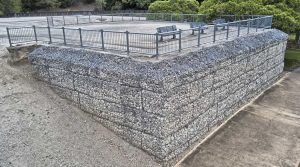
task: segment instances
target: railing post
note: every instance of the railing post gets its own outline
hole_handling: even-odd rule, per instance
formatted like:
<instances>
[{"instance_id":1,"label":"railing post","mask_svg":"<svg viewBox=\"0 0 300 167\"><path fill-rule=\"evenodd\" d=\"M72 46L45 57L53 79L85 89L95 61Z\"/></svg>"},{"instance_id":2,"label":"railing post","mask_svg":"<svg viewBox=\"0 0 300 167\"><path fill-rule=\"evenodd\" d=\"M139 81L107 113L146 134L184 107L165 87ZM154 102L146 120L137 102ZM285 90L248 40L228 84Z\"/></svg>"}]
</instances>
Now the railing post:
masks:
<instances>
[{"instance_id":1,"label":"railing post","mask_svg":"<svg viewBox=\"0 0 300 167\"><path fill-rule=\"evenodd\" d=\"M256 32L258 32L258 25L259 27L258 21L259 19L256 18Z\"/></svg>"},{"instance_id":2,"label":"railing post","mask_svg":"<svg viewBox=\"0 0 300 167\"><path fill-rule=\"evenodd\" d=\"M52 26L54 26L54 20L52 15L51 18Z\"/></svg>"},{"instance_id":3,"label":"railing post","mask_svg":"<svg viewBox=\"0 0 300 167\"><path fill-rule=\"evenodd\" d=\"M156 33L156 56L160 55L159 54L159 35L160 34Z\"/></svg>"},{"instance_id":4,"label":"railing post","mask_svg":"<svg viewBox=\"0 0 300 167\"><path fill-rule=\"evenodd\" d=\"M272 28L273 16L270 16L270 30Z\"/></svg>"},{"instance_id":5,"label":"railing post","mask_svg":"<svg viewBox=\"0 0 300 167\"><path fill-rule=\"evenodd\" d=\"M250 30L250 25L251 23L249 19L247 22L248 29L247 30L247 34L249 34Z\"/></svg>"},{"instance_id":6,"label":"railing post","mask_svg":"<svg viewBox=\"0 0 300 167\"><path fill-rule=\"evenodd\" d=\"M79 24L79 20L77 15L76 18L77 26Z\"/></svg>"},{"instance_id":7,"label":"railing post","mask_svg":"<svg viewBox=\"0 0 300 167\"><path fill-rule=\"evenodd\" d=\"M122 15L122 21L124 21L124 14L122 12L121 17Z\"/></svg>"},{"instance_id":8,"label":"railing post","mask_svg":"<svg viewBox=\"0 0 300 167\"><path fill-rule=\"evenodd\" d=\"M171 12L171 23L173 20L173 14Z\"/></svg>"},{"instance_id":9,"label":"railing post","mask_svg":"<svg viewBox=\"0 0 300 167\"><path fill-rule=\"evenodd\" d=\"M264 31L266 26L265 25L265 18L260 18L264 20L262 21L263 25L263 31Z\"/></svg>"},{"instance_id":10,"label":"railing post","mask_svg":"<svg viewBox=\"0 0 300 167\"><path fill-rule=\"evenodd\" d=\"M182 31L183 30L179 29L179 52L181 52L182 48Z\"/></svg>"},{"instance_id":11,"label":"railing post","mask_svg":"<svg viewBox=\"0 0 300 167\"><path fill-rule=\"evenodd\" d=\"M126 45L127 49L127 53L128 55L130 51L129 46L129 33L130 32L126 31Z\"/></svg>"},{"instance_id":12,"label":"railing post","mask_svg":"<svg viewBox=\"0 0 300 167\"><path fill-rule=\"evenodd\" d=\"M36 43L38 42L37 38L36 27L34 24L33 27L34 35Z\"/></svg>"},{"instance_id":13,"label":"railing post","mask_svg":"<svg viewBox=\"0 0 300 167\"><path fill-rule=\"evenodd\" d=\"M201 27L199 25L198 30L198 47L200 47L200 37L201 31Z\"/></svg>"},{"instance_id":14,"label":"railing post","mask_svg":"<svg viewBox=\"0 0 300 167\"><path fill-rule=\"evenodd\" d=\"M112 15L111 13L112 17L112 23L114 20L113 13Z\"/></svg>"},{"instance_id":15,"label":"railing post","mask_svg":"<svg viewBox=\"0 0 300 167\"><path fill-rule=\"evenodd\" d=\"M227 26L226 39L227 41L229 38L229 22L227 22Z\"/></svg>"},{"instance_id":16,"label":"railing post","mask_svg":"<svg viewBox=\"0 0 300 167\"><path fill-rule=\"evenodd\" d=\"M47 18L47 25L50 26L50 24L49 17L45 17Z\"/></svg>"},{"instance_id":17,"label":"railing post","mask_svg":"<svg viewBox=\"0 0 300 167\"><path fill-rule=\"evenodd\" d=\"M48 26L48 30L49 40L49 44L53 43L52 42L52 40L51 33L50 26Z\"/></svg>"},{"instance_id":18,"label":"railing post","mask_svg":"<svg viewBox=\"0 0 300 167\"><path fill-rule=\"evenodd\" d=\"M217 28L215 24L214 26L213 39L213 43L215 43L216 39L216 30Z\"/></svg>"},{"instance_id":19,"label":"railing post","mask_svg":"<svg viewBox=\"0 0 300 167\"><path fill-rule=\"evenodd\" d=\"M102 50L106 49L104 47L104 33L103 29L100 30L101 34L101 38L102 48Z\"/></svg>"},{"instance_id":20,"label":"railing post","mask_svg":"<svg viewBox=\"0 0 300 167\"><path fill-rule=\"evenodd\" d=\"M64 45L66 45L66 41L65 32L65 27L62 27L63 35Z\"/></svg>"},{"instance_id":21,"label":"railing post","mask_svg":"<svg viewBox=\"0 0 300 167\"><path fill-rule=\"evenodd\" d=\"M91 15L89 13L89 23L91 23Z\"/></svg>"},{"instance_id":22,"label":"railing post","mask_svg":"<svg viewBox=\"0 0 300 167\"><path fill-rule=\"evenodd\" d=\"M65 17L63 15L63 25L65 26L66 25L65 22Z\"/></svg>"},{"instance_id":23,"label":"railing post","mask_svg":"<svg viewBox=\"0 0 300 167\"><path fill-rule=\"evenodd\" d=\"M81 28L77 29L79 30L80 44L82 48L83 46L82 36L82 32Z\"/></svg>"},{"instance_id":24,"label":"railing post","mask_svg":"<svg viewBox=\"0 0 300 167\"><path fill-rule=\"evenodd\" d=\"M238 38L240 35L240 31L241 21L240 21L236 24L238 24Z\"/></svg>"},{"instance_id":25,"label":"railing post","mask_svg":"<svg viewBox=\"0 0 300 167\"><path fill-rule=\"evenodd\" d=\"M10 34L8 26L6 29L7 29L7 33L10 47L12 47L11 37Z\"/></svg>"}]
</instances>

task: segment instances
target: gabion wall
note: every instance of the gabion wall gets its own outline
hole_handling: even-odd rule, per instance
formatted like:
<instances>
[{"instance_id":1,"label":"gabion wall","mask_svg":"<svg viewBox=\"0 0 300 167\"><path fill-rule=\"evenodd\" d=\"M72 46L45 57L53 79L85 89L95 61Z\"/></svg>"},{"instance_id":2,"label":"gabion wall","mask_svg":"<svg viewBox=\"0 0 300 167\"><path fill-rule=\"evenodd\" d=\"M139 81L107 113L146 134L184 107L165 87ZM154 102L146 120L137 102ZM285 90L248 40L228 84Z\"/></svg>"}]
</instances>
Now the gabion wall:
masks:
<instances>
[{"instance_id":1,"label":"gabion wall","mask_svg":"<svg viewBox=\"0 0 300 167\"><path fill-rule=\"evenodd\" d=\"M287 34L277 30L267 30L260 33L211 46L182 55L171 59L158 62L141 62L128 58L110 54L78 49L53 47L41 47L29 55L29 60L32 65L35 75L40 79L48 83L61 95L71 100L82 109L92 114L106 126L120 136L136 146L146 151L166 164L177 158L197 141L203 139L213 127L217 126L241 107L252 99L278 79L279 75L283 70L284 53L286 48Z\"/></svg>"}]
</instances>

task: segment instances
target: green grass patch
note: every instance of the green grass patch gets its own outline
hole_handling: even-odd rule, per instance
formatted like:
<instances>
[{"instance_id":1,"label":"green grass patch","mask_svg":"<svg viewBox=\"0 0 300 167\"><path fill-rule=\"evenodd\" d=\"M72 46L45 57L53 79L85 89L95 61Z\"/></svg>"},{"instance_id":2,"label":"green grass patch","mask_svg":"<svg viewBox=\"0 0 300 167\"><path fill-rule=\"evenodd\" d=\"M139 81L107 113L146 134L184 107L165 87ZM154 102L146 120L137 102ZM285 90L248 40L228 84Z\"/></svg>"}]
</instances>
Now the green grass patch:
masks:
<instances>
[{"instance_id":1,"label":"green grass patch","mask_svg":"<svg viewBox=\"0 0 300 167\"><path fill-rule=\"evenodd\" d=\"M300 50L296 50L288 49L286 50L285 59L285 70L291 70L295 68L300 66Z\"/></svg>"},{"instance_id":2,"label":"green grass patch","mask_svg":"<svg viewBox=\"0 0 300 167\"><path fill-rule=\"evenodd\" d=\"M295 41L295 34L289 34L288 36L288 40L291 41Z\"/></svg>"}]
</instances>

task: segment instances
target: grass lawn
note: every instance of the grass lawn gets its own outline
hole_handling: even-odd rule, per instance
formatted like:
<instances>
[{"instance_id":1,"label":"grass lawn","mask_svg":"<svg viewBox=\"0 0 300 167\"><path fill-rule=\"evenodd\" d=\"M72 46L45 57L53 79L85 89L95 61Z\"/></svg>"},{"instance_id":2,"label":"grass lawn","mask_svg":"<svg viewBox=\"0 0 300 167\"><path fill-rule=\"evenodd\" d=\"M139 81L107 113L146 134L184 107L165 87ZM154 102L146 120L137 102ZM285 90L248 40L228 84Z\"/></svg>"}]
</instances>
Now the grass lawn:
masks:
<instances>
[{"instance_id":1,"label":"grass lawn","mask_svg":"<svg viewBox=\"0 0 300 167\"><path fill-rule=\"evenodd\" d=\"M290 70L296 67L299 67L300 65L300 50L296 50L288 49L286 50L285 59L285 70Z\"/></svg>"},{"instance_id":2,"label":"grass lawn","mask_svg":"<svg viewBox=\"0 0 300 167\"><path fill-rule=\"evenodd\" d=\"M288 36L288 40L291 41L295 41L295 34L289 34Z\"/></svg>"}]
</instances>

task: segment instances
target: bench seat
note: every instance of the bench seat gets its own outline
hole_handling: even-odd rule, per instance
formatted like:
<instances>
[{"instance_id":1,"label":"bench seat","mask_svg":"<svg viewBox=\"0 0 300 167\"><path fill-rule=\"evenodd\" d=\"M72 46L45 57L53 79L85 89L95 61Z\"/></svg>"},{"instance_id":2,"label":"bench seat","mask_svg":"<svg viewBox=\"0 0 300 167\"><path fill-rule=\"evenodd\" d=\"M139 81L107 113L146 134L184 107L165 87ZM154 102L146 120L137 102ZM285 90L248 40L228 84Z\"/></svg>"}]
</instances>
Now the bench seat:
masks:
<instances>
[{"instance_id":1,"label":"bench seat","mask_svg":"<svg viewBox=\"0 0 300 167\"><path fill-rule=\"evenodd\" d=\"M190 28L192 29L192 34L193 36L195 31L199 31L199 26L200 28L200 33L203 34L205 29L208 29L207 24L203 22L194 22L190 24Z\"/></svg>"},{"instance_id":2,"label":"bench seat","mask_svg":"<svg viewBox=\"0 0 300 167\"><path fill-rule=\"evenodd\" d=\"M171 25L173 26L158 27L157 30L157 34L158 32L161 37L160 41L163 41L163 37L166 36L173 36L173 40L174 39L176 38L176 34L178 34L181 32L177 31L176 25Z\"/></svg>"},{"instance_id":3,"label":"bench seat","mask_svg":"<svg viewBox=\"0 0 300 167\"><path fill-rule=\"evenodd\" d=\"M226 19L217 19L213 21L213 23L216 27L216 30L218 30L218 27L222 27L222 30L225 30L225 28L227 25L226 21L224 20Z\"/></svg>"}]
</instances>

